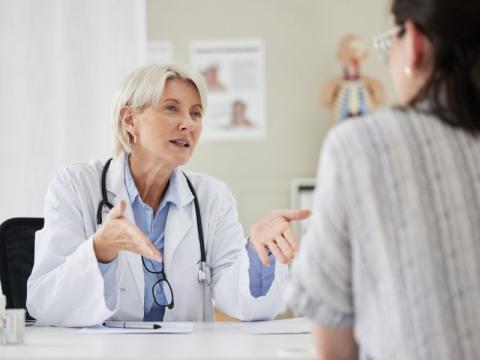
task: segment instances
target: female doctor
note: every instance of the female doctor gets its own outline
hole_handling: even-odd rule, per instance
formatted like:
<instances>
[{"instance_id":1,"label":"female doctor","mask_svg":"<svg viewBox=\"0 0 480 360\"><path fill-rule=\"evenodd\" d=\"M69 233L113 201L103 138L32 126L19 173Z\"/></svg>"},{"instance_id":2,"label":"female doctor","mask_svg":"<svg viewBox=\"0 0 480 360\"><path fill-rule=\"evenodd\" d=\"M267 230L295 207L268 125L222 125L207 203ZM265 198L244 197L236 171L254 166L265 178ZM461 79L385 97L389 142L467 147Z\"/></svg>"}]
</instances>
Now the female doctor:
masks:
<instances>
[{"instance_id":1,"label":"female doctor","mask_svg":"<svg viewBox=\"0 0 480 360\"><path fill-rule=\"evenodd\" d=\"M213 320L213 305L228 315L243 320L272 319L283 307L283 290L287 274L287 264L294 256L298 243L289 222L309 217L308 210L274 210L252 226L249 239L245 239L238 217L235 200L225 184L209 176L184 171L180 167L190 159L202 130L202 119L206 106L206 92L203 79L187 67L179 65L151 65L138 69L129 75L119 90L114 103L114 158L108 162L95 161L73 164L57 174L50 184L45 201L45 227L36 234L34 267L27 286L27 309L40 323L61 326L89 326L99 324L106 320L185 321Z\"/></svg>"}]
</instances>

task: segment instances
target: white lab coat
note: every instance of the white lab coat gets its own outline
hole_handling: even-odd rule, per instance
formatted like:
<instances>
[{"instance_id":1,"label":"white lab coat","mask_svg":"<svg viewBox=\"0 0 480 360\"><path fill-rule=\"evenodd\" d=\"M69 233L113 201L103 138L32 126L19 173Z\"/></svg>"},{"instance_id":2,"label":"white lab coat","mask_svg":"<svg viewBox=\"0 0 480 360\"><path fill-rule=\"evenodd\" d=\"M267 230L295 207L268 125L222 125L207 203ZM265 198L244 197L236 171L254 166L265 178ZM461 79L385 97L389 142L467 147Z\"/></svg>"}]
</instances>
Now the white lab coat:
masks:
<instances>
[{"instance_id":1,"label":"white lab coat","mask_svg":"<svg viewBox=\"0 0 480 360\"><path fill-rule=\"evenodd\" d=\"M89 326L99 324L108 319L127 320L142 320L144 313L144 274L140 255L125 251L119 253L116 266L112 266L102 277L93 248L93 236L97 230L96 213L101 196L100 181L104 162L94 161L72 165L57 174L50 184L45 203L45 227L36 234L34 267L27 286L27 307L31 315L41 323L62 326ZM198 264L200 253L194 205L186 180L182 177L180 189L181 207L170 206L165 229L164 260L165 271L173 289L175 305L172 310L166 309L163 321L192 321L213 320L213 300L216 308L233 317L243 320L272 319L283 307L283 290L288 274L288 267L277 262L274 280L266 296L255 298L250 294L248 269L249 261L245 246L246 242L238 217L235 200L225 184L214 178L201 174L187 173L196 190L200 205L205 242L207 263L211 269L211 285L205 285L198 282ZM122 199L127 201L126 217L134 222L133 214L124 183L124 156L112 160L106 180L106 186L109 200L115 206Z\"/></svg>"}]
</instances>

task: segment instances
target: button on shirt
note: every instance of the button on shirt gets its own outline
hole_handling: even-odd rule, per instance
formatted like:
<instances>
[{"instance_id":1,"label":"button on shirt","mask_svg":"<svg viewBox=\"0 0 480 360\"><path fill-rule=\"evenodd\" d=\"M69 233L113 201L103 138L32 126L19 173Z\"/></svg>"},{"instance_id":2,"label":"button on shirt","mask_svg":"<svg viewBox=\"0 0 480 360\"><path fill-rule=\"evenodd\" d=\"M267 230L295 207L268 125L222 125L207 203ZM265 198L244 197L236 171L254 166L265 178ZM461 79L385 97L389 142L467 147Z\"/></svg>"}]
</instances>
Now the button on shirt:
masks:
<instances>
[{"instance_id":1,"label":"button on shirt","mask_svg":"<svg viewBox=\"0 0 480 360\"><path fill-rule=\"evenodd\" d=\"M173 171L164 197L155 215L152 208L148 205L144 203L139 194L131 173L128 160L125 163L124 174L125 184L133 212L136 224L160 252L163 255L165 236L165 226L170 206L180 206L179 187L181 184L179 177L184 176L179 168ZM249 259L249 269L250 291L252 296L257 297L266 295L274 279L275 259L272 255L270 257L271 267L264 267L261 262L257 253L249 241L246 246ZM144 298L144 321L158 321L163 319L165 306L158 306L154 301L152 293L152 287L158 279L159 274L153 274L149 272L144 268L144 279L145 283ZM152 261L145 258L145 264L151 270L157 271L161 270L162 264L157 261ZM157 288L156 298L159 303L164 303L160 300L165 299L164 291L158 285ZM99 264L103 275L105 274L108 264ZM175 289L172 289L174 293L175 297Z\"/></svg>"}]
</instances>

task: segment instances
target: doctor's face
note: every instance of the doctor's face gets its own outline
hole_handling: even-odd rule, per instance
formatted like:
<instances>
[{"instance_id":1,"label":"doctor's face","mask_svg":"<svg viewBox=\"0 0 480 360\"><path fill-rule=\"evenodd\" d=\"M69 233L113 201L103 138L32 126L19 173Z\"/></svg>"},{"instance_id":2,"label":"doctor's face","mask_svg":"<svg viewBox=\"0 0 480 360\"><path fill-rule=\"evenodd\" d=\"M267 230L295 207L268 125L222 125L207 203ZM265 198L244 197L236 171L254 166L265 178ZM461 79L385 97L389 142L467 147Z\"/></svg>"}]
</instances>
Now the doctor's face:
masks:
<instances>
[{"instance_id":1,"label":"doctor's face","mask_svg":"<svg viewBox=\"0 0 480 360\"><path fill-rule=\"evenodd\" d=\"M152 157L174 168L184 164L189 160L197 143L202 130L202 121L203 111L200 97L195 85L182 79L174 78L166 81L161 101L157 107L149 106L134 115L134 133L136 137L132 151Z\"/></svg>"}]
</instances>

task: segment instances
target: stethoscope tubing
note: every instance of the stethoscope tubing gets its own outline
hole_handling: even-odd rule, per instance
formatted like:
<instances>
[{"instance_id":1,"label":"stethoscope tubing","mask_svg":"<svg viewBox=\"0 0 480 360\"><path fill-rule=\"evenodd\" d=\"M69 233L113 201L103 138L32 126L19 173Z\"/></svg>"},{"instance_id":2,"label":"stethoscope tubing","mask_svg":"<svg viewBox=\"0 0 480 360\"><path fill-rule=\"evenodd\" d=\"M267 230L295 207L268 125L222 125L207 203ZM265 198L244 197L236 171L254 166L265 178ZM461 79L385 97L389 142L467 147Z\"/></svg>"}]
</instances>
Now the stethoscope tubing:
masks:
<instances>
[{"instance_id":1,"label":"stethoscope tubing","mask_svg":"<svg viewBox=\"0 0 480 360\"><path fill-rule=\"evenodd\" d=\"M194 204L197 224L197 228L200 250L200 271L206 271L206 253L200 208L198 198L195 190L188 176L182 171L183 174L187 182L187 184L194 198ZM109 211L113 208L113 204L108 201L106 186L106 178L108 170L112 160L110 157L105 164L102 170L101 181L101 190L102 198L99 203L96 216L97 224L99 227L102 223L102 211L104 206L108 207Z\"/></svg>"}]
</instances>

